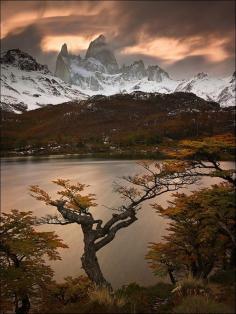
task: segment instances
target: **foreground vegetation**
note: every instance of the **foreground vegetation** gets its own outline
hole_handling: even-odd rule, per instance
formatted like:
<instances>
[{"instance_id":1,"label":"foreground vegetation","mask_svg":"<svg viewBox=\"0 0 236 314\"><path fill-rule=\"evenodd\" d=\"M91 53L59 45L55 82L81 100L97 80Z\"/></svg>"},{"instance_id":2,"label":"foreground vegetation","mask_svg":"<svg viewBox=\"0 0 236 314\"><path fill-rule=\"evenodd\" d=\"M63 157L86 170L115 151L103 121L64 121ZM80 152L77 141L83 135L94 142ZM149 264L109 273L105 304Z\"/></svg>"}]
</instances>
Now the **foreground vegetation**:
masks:
<instances>
[{"instance_id":1,"label":"foreground vegetation","mask_svg":"<svg viewBox=\"0 0 236 314\"><path fill-rule=\"evenodd\" d=\"M201 140L182 141L177 148L168 148L165 153L173 159L159 163L142 162L142 172L136 175L125 177L123 183L116 184L116 191L122 196L123 202L120 207L114 208L111 218L106 221L94 219L90 209L96 206L94 194L85 194L86 186L80 183L75 184L61 178L53 182L61 188L57 193L58 198L54 199L38 186L30 186L32 196L48 205L53 206L57 209L58 215L48 215L39 219L34 218L31 212L22 212L15 210L8 214L3 214L1 218L1 240L0 245L1 273L1 282L2 314L10 309L17 314L40 313L234 313L234 294L235 290L234 281L236 252L235 231L235 169L222 169L218 160L223 150L225 154L232 155L235 144L234 139L230 134ZM137 214L145 201L151 201L158 214L169 220L168 233L160 243L151 243L147 249L146 259L157 278L157 284L151 287L142 287L134 282L115 291L104 276L96 252L113 241L117 233L128 227L137 220ZM84 253L81 257L82 266L86 275L74 278L68 277L61 283L56 283L53 279L53 270L46 264L46 259L60 259L58 248L66 248L66 244L52 232L38 232L37 225L43 223L65 225L74 223L82 230L84 237ZM197 190L190 194L178 193L179 189L197 182L203 176L218 177L223 181L217 185ZM174 192L174 198L165 208L159 205L157 196L170 191ZM166 278L165 282L160 282L162 275ZM177 155L179 160L174 159Z\"/></svg>"}]
</instances>

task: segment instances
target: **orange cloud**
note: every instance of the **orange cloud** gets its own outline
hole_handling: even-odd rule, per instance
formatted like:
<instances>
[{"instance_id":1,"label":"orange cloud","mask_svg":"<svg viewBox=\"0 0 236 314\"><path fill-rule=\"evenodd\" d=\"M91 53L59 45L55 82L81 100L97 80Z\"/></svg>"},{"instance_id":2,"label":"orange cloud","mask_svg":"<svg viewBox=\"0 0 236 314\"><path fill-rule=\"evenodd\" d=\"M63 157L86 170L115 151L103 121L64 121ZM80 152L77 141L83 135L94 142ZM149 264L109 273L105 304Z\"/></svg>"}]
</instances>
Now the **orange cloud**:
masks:
<instances>
[{"instance_id":1,"label":"orange cloud","mask_svg":"<svg viewBox=\"0 0 236 314\"><path fill-rule=\"evenodd\" d=\"M68 16L72 15L83 16L92 16L98 14L101 10L101 6L99 7L91 7L85 6L81 4L77 3L77 6L69 6L71 5L60 7L60 2L58 7L55 7L54 3L53 6L49 7L45 11L42 16L43 18L58 17Z\"/></svg>"},{"instance_id":2,"label":"orange cloud","mask_svg":"<svg viewBox=\"0 0 236 314\"><path fill-rule=\"evenodd\" d=\"M105 7L108 7L109 3L102 3L97 6L92 6L85 2L69 3L61 2L57 2L56 7L54 1L46 1L45 4L45 10L39 11L33 7L31 8L27 6L27 10L23 10L19 7L18 13L16 10L10 17L8 13L11 8L11 3L6 2L1 11L1 38L6 37L10 32L14 32L19 29L24 28L34 23L43 23L44 19L56 17L66 17L71 15L75 15L79 17L85 16L89 17L100 13Z\"/></svg>"},{"instance_id":3,"label":"orange cloud","mask_svg":"<svg viewBox=\"0 0 236 314\"><path fill-rule=\"evenodd\" d=\"M182 41L178 39L163 37L154 39L148 38L144 38L144 35L140 35L140 43L134 46L126 47L122 50L122 53L127 54L143 54L149 56L154 56L163 59L165 62L170 64L177 61L189 56L193 56L202 55L206 57L213 62L217 62L225 60L228 56L228 55L224 48L224 44L228 41L225 39L210 39L207 45L203 45L203 39L198 36L187 39L189 40Z\"/></svg>"},{"instance_id":4,"label":"orange cloud","mask_svg":"<svg viewBox=\"0 0 236 314\"><path fill-rule=\"evenodd\" d=\"M73 53L78 53L79 51L87 49L91 40L95 39L99 34L97 34L91 37L84 37L79 35L75 35L55 36L48 36L44 37L41 43L41 49L45 52L52 52L52 51L56 52L60 51L61 46L66 42L68 46L68 50Z\"/></svg>"},{"instance_id":5,"label":"orange cloud","mask_svg":"<svg viewBox=\"0 0 236 314\"><path fill-rule=\"evenodd\" d=\"M8 33L18 30L23 27L26 27L31 24L38 18L38 14L37 13L32 11L33 12L27 12L23 13L21 12L9 18L9 20L5 19L6 20L2 19L1 26L1 38L7 37Z\"/></svg>"}]
</instances>

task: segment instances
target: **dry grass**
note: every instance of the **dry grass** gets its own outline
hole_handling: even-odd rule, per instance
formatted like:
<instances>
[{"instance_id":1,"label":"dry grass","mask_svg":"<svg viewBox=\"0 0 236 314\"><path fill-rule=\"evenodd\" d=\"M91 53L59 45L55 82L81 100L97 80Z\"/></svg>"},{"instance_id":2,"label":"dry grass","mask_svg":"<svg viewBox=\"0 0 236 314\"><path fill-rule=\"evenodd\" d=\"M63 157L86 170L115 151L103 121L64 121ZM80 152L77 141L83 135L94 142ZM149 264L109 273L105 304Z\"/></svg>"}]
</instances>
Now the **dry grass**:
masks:
<instances>
[{"instance_id":1,"label":"dry grass","mask_svg":"<svg viewBox=\"0 0 236 314\"><path fill-rule=\"evenodd\" d=\"M112 294L110 292L107 288L103 287L105 288L95 288L94 290L90 291L89 296L90 302L95 303L106 306L111 307L113 306L122 307L126 304L126 301L124 297L119 296L115 296Z\"/></svg>"},{"instance_id":2,"label":"dry grass","mask_svg":"<svg viewBox=\"0 0 236 314\"><path fill-rule=\"evenodd\" d=\"M182 297L191 296L201 295L204 296L208 296L210 292L210 290L207 286L203 281L204 280L194 278L191 276L189 276L178 283L176 288L173 289L172 292L175 296L182 298Z\"/></svg>"}]
</instances>

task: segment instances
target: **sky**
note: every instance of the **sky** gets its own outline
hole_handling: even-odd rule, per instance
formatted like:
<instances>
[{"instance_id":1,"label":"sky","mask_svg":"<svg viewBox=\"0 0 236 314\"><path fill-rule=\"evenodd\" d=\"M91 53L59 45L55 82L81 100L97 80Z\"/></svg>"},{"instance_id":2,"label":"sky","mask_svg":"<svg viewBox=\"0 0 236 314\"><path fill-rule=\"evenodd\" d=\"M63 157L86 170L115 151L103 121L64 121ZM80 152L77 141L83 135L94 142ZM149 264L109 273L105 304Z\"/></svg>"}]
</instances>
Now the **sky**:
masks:
<instances>
[{"instance_id":1,"label":"sky","mask_svg":"<svg viewBox=\"0 0 236 314\"><path fill-rule=\"evenodd\" d=\"M146 1L34 1L11 1L1 1L1 50L18 48L31 54L41 63L48 64L50 70L54 71L57 55L63 43L67 43L69 51L74 54L84 55L89 43L99 35L104 34L113 49L119 64L130 64L134 61L142 59L146 65L153 65L157 64L169 72L172 77L180 79L190 77L200 72L206 72L213 76L221 77L230 75L234 72L235 42L234 1L199 1Z\"/></svg>"}]
</instances>

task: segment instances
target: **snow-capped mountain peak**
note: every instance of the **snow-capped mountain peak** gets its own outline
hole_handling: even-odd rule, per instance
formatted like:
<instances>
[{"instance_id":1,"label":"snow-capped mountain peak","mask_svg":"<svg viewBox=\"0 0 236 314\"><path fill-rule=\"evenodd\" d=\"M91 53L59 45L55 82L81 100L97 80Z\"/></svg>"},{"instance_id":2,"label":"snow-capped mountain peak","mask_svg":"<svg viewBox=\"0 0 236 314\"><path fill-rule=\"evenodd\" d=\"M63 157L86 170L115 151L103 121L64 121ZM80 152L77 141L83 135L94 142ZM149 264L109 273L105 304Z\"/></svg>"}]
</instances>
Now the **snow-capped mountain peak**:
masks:
<instances>
[{"instance_id":1,"label":"snow-capped mountain peak","mask_svg":"<svg viewBox=\"0 0 236 314\"><path fill-rule=\"evenodd\" d=\"M64 43L61 48L60 54L65 57L68 57L68 50L67 45L68 44Z\"/></svg>"},{"instance_id":2,"label":"snow-capped mountain peak","mask_svg":"<svg viewBox=\"0 0 236 314\"><path fill-rule=\"evenodd\" d=\"M189 80L184 81L180 83L177 87L175 91L191 92L202 98L207 100L211 100L220 103L223 107L231 106L235 106L235 79L233 79L234 74L229 81L229 79L215 78L211 77L207 74L202 72L203 73L199 73Z\"/></svg>"},{"instance_id":3,"label":"snow-capped mountain peak","mask_svg":"<svg viewBox=\"0 0 236 314\"><path fill-rule=\"evenodd\" d=\"M22 51L19 49L12 49L5 52L4 51L1 55L0 62L2 64L6 64L15 67L19 68L20 70L31 71L40 71L46 74L49 73L49 69L48 69L47 65L42 65L37 62L32 56L27 53Z\"/></svg>"},{"instance_id":4,"label":"snow-capped mountain peak","mask_svg":"<svg viewBox=\"0 0 236 314\"><path fill-rule=\"evenodd\" d=\"M112 50L108 44L104 35L100 35L100 36L95 39L95 40L91 42L88 48L86 53L85 58L86 59L92 58L101 62L106 68L109 74L110 73L116 73L118 70L118 65L114 54Z\"/></svg>"},{"instance_id":5,"label":"snow-capped mountain peak","mask_svg":"<svg viewBox=\"0 0 236 314\"><path fill-rule=\"evenodd\" d=\"M39 64L35 59L28 54L18 49L14 49L2 53L0 58L1 70L1 107L7 110L11 110L17 112L21 112L28 109L31 110L49 104L57 104L75 99L77 100L86 98L87 96L81 92L77 86L71 86L60 79L52 75L47 66Z\"/></svg>"},{"instance_id":6,"label":"snow-capped mountain peak","mask_svg":"<svg viewBox=\"0 0 236 314\"><path fill-rule=\"evenodd\" d=\"M108 95L123 92L131 92L138 89L149 92L162 91L163 89L167 92L173 91L173 88L169 88L170 84L175 89L179 83L171 80L168 73L156 65L146 67L142 59L135 61L129 65L125 65L119 67L114 54L108 44L104 35L101 35L90 43L84 58L70 54L67 50L67 48L64 44L57 58L55 75L57 76L66 82L69 82L79 86L79 88L89 95L100 94ZM164 88L162 83L166 81L168 87Z\"/></svg>"}]
</instances>

